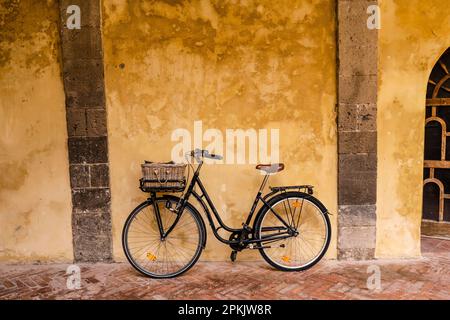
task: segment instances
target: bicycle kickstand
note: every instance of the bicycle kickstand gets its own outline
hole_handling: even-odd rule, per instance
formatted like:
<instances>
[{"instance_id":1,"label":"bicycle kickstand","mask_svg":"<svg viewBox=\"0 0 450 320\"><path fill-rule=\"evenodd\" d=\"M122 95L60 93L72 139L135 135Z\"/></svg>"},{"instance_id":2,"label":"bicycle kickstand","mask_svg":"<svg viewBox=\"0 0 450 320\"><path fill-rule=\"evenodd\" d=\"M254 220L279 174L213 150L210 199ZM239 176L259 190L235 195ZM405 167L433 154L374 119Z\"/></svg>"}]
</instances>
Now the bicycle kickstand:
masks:
<instances>
[{"instance_id":1,"label":"bicycle kickstand","mask_svg":"<svg viewBox=\"0 0 450 320\"><path fill-rule=\"evenodd\" d=\"M237 253L237 252L238 251L234 250L231 252L230 259L233 263L236 259Z\"/></svg>"}]
</instances>

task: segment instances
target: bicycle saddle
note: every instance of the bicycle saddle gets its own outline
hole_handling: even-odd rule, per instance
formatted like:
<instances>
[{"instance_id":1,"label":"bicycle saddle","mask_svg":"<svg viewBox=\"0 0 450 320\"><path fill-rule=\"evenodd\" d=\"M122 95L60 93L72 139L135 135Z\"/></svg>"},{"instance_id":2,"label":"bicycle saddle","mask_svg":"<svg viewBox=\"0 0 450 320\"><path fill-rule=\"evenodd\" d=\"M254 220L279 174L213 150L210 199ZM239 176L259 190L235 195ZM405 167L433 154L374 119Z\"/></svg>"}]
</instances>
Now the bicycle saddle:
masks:
<instances>
[{"instance_id":1,"label":"bicycle saddle","mask_svg":"<svg viewBox=\"0 0 450 320\"><path fill-rule=\"evenodd\" d=\"M273 164L258 164L256 167L256 169L264 171L267 173L273 173L282 171L284 168L285 167L283 163L275 163Z\"/></svg>"}]
</instances>

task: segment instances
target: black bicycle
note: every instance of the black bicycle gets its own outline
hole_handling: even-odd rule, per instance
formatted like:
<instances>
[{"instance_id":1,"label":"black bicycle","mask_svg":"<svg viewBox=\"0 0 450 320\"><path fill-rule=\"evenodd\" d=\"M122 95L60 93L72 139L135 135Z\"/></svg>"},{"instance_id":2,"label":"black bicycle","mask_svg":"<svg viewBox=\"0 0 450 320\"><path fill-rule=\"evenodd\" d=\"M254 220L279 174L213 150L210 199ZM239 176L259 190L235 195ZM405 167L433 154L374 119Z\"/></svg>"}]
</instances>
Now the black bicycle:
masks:
<instances>
[{"instance_id":1,"label":"black bicycle","mask_svg":"<svg viewBox=\"0 0 450 320\"><path fill-rule=\"evenodd\" d=\"M231 260L235 261L237 252L247 249L258 249L264 259L275 268L285 271L301 271L312 267L323 257L327 250L331 239L331 228L327 209L317 198L313 197L313 186L307 185L270 187L270 193L262 194L270 175L283 170L285 164L260 164L255 167L266 173L245 222L238 229L227 226L221 218L200 179L200 172L204 158L221 160L222 156L211 154L206 150L197 149L187 154L196 160L197 168L192 167L193 176L182 197L165 194L160 196L154 191L150 192L150 197L131 212L124 226L122 238L123 247L128 260L135 269L148 276L155 278L169 278L177 276L189 270L197 261L206 245L207 234L205 224L200 213L189 201L192 196L198 201L206 216L216 239L232 247ZM230 234L227 240L219 234L221 228ZM252 218L260 202L262 203L251 226ZM219 225L215 224L211 211ZM197 185L200 191L194 190Z\"/></svg>"}]
</instances>

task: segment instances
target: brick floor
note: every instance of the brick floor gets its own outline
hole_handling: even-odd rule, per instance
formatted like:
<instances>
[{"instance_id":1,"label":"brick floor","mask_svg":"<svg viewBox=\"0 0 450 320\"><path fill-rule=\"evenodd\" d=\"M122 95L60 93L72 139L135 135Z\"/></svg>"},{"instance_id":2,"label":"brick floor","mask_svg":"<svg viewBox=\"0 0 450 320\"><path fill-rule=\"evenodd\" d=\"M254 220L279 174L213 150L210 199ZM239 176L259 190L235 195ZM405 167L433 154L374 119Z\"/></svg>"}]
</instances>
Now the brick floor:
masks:
<instances>
[{"instance_id":1,"label":"brick floor","mask_svg":"<svg viewBox=\"0 0 450 320\"><path fill-rule=\"evenodd\" d=\"M383 260L360 262L323 261L311 270L301 273L286 273L274 270L263 262L201 262L184 275L175 279L163 280L150 279L139 275L127 263L103 264L80 264L81 272L81 288L77 290L69 290L66 285L67 277L66 272L67 264L37 265L0 265L0 299L240 299L450 299L450 241L424 238L422 242L424 258L415 260ZM381 273L381 289L368 290L367 279L373 273L368 273L369 266L378 266Z\"/></svg>"}]
</instances>

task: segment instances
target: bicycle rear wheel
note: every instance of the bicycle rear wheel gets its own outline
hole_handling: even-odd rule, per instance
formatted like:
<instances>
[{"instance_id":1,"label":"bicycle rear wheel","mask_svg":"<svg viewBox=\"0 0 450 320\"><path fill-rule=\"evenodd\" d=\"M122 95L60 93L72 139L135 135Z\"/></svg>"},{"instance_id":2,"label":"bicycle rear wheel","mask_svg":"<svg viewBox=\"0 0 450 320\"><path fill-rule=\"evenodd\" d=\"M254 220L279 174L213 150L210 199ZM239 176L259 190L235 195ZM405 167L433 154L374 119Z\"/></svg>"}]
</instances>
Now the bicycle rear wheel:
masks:
<instances>
[{"instance_id":1,"label":"bicycle rear wheel","mask_svg":"<svg viewBox=\"0 0 450 320\"><path fill-rule=\"evenodd\" d=\"M265 207L255 222L255 234L257 238L262 239L281 234L286 235L286 239L262 242L261 255L269 264L280 270L287 271L301 271L310 268L318 262L327 251L331 237L331 228L330 223L326 209L320 201L310 195L299 192L287 192L276 196L269 201L269 205L271 209ZM283 219L288 226L283 223L279 217Z\"/></svg>"},{"instance_id":2,"label":"bicycle rear wheel","mask_svg":"<svg viewBox=\"0 0 450 320\"><path fill-rule=\"evenodd\" d=\"M203 220L199 216L189 205L186 206L174 228L165 239L161 239L157 218L153 202L149 200L138 206L130 215L125 223L122 235L122 242L124 251L128 260L135 269L148 276L155 278L169 278L177 276L189 270L197 261L202 251L205 237ZM155 200L159 210L162 225L164 232L168 230L176 220L178 214L175 209L179 199L175 197L164 197Z\"/></svg>"}]
</instances>

